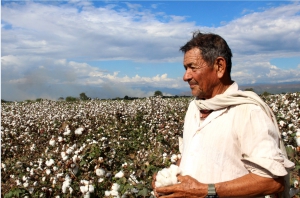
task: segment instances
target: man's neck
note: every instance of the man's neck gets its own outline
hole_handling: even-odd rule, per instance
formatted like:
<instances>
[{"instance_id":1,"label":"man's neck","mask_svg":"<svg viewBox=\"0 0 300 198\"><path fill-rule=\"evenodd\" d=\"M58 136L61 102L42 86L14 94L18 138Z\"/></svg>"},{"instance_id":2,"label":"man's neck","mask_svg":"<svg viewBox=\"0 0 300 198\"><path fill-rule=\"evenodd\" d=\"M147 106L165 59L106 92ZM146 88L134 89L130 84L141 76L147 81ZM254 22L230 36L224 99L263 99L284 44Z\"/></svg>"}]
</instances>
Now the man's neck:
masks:
<instances>
[{"instance_id":1,"label":"man's neck","mask_svg":"<svg viewBox=\"0 0 300 198\"><path fill-rule=\"evenodd\" d=\"M212 94L211 98L219 94L222 94L235 82L231 80L229 82L225 83L221 83L217 86L215 88L212 93ZM206 99L208 99L207 97Z\"/></svg>"}]
</instances>

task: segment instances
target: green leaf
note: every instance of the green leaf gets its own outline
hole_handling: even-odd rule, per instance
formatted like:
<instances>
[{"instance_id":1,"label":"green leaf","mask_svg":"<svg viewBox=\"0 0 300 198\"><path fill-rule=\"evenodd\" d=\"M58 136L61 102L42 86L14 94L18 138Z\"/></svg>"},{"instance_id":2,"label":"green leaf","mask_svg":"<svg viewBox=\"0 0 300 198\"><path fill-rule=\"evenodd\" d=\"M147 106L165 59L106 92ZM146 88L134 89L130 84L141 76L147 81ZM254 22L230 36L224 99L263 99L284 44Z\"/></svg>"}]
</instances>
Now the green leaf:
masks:
<instances>
[{"instance_id":1,"label":"green leaf","mask_svg":"<svg viewBox=\"0 0 300 198\"><path fill-rule=\"evenodd\" d=\"M300 165L296 165L295 168L295 170L299 170L300 169Z\"/></svg>"},{"instance_id":2,"label":"green leaf","mask_svg":"<svg viewBox=\"0 0 300 198\"><path fill-rule=\"evenodd\" d=\"M145 196L143 197L147 196L148 192L149 191L145 188L143 188L143 189L139 191L138 195Z\"/></svg>"},{"instance_id":3,"label":"green leaf","mask_svg":"<svg viewBox=\"0 0 300 198\"><path fill-rule=\"evenodd\" d=\"M86 164L86 161L85 160L81 160L80 162L80 166L82 166Z\"/></svg>"},{"instance_id":4,"label":"green leaf","mask_svg":"<svg viewBox=\"0 0 300 198\"><path fill-rule=\"evenodd\" d=\"M286 146L286 151L289 158L294 158L295 154L295 150L290 146Z\"/></svg>"}]
</instances>

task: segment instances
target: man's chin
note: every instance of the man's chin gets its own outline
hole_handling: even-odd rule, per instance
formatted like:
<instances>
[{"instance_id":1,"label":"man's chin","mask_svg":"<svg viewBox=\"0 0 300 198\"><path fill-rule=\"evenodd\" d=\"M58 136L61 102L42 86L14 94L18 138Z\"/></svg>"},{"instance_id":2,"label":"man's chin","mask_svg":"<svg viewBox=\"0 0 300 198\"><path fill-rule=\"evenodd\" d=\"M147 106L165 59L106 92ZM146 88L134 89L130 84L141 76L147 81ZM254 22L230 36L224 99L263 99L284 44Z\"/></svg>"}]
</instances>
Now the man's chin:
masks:
<instances>
[{"instance_id":1,"label":"man's chin","mask_svg":"<svg viewBox=\"0 0 300 198\"><path fill-rule=\"evenodd\" d=\"M200 93L196 91L193 91L192 89L191 93L194 97L201 98L205 98L202 93Z\"/></svg>"}]
</instances>

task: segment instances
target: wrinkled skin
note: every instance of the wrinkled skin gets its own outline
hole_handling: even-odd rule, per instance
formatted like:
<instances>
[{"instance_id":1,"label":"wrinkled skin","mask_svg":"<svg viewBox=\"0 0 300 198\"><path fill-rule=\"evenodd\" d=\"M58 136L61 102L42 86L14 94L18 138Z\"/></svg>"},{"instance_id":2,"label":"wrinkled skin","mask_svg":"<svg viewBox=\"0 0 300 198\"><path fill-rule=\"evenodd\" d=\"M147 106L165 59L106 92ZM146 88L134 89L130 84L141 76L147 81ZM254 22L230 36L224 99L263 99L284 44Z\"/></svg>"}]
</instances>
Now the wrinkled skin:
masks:
<instances>
[{"instance_id":1,"label":"wrinkled skin","mask_svg":"<svg viewBox=\"0 0 300 198\"><path fill-rule=\"evenodd\" d=\"M249 173L239 178L229 181L217 183L215 185L218 196L223 198L230 197L237 197L241 198L250 197L257 197L259 196L275 194L284 190L284 182L283 177L274 178L270 178L264 177L251 173ZM208 189L208 185L199 182L193 178L189 176L178 176L179 184L169 186L165 187L155 188L155 176L153 179L152 186L154 190L156 197L163 198L189 197L191 198L196 197L194 198L204 197L207 195Z\"/></svg>"},{"instance_id":2,"label":"wrinkled skin","mask_svg":"<svg viewBox=\"0 0 300 198\"><path fill-rule=\"evenodd\" d=\"M207 193L207 185L203 184L202 184L195 179L189 176L184 176L178 175L178 180L180 183L170 186L163 187L157 188L155 189L156 195L157 197L164 198L173 197L173 198L177 197L181 197L181 198L185 197L194 198L205 197Z\"/></svg>"}]
</instances>

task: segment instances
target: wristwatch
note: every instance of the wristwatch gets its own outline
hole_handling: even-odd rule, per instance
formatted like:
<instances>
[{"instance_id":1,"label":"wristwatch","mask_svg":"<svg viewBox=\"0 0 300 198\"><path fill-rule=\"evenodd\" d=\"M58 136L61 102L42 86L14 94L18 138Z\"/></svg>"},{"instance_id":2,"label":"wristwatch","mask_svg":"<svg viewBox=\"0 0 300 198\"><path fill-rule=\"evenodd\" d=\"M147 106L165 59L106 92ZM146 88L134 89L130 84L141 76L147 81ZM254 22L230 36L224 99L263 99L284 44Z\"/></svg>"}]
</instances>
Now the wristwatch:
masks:
<instances>
[{"instance_id":1,"label":"wristwatch","mask_svg":"<svg viewBox=\"0 0 300 198\"><path fill-rule=\"evenodd\" d=\"M216 192L215 185L213 184L208 184L208 193L206 197L207 198L218 198L218 196Z\"/></svg>"}]
</instances>

